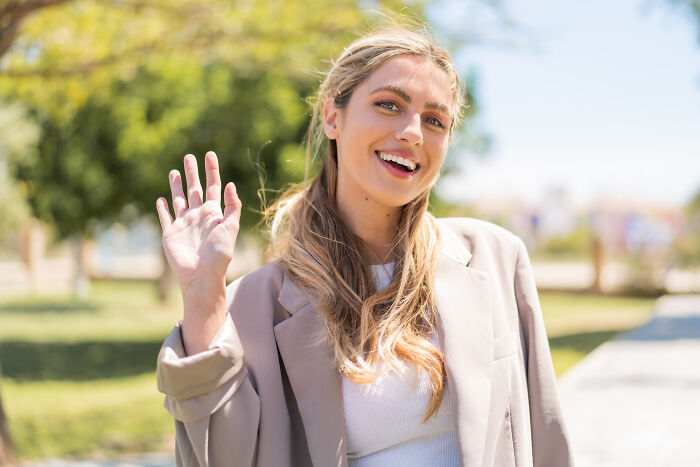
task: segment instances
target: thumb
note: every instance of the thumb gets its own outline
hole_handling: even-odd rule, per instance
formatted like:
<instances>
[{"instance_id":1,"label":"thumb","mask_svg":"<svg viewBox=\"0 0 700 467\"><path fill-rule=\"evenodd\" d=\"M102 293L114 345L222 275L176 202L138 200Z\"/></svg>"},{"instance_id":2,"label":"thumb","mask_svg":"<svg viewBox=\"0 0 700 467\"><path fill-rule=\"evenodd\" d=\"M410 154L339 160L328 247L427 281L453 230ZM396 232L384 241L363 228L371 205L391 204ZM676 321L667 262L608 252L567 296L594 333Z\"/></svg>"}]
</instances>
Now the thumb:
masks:
<instances>
[{"instance_id":1,"label":"thumb","mask_svg":"<svg viewBox=\"0 0 700 467\"><path fill-rule=\"evenodd\" d=\"M236 235L238 231L241 212L242 204L237 194L235 186L233 182L229 182L224 189L224 217L222 223L226 224L229 229Z\"/></svg>"}]
</instances>

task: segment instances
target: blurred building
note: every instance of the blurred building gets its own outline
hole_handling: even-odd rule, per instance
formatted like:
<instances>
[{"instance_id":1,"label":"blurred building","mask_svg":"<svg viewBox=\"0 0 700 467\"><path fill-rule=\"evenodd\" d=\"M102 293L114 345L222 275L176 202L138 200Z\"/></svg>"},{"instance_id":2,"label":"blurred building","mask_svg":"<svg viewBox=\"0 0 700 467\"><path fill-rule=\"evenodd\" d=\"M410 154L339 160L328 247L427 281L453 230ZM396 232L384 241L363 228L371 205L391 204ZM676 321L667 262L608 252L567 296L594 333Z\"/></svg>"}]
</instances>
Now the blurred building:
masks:
<instances>
[{"instance_id":1,"label":"blurred building","mask_svg":"<svg viewBox=\"0 0 700 467\"><path fill-rule=\"evenodd\" d=\"M646 204L623 199L601 198L593 202L587 214L589 224L594 232L599 235L603 243L609 251L621 254L639 254L652 255L656 257L667 255L674 240L684 231L684 215L681 207Z\"/></svg>"},{"instance_id":2,"label":"blurred building","mask_svg":"<svg viewBox=\"0 0 700 467\"><path fill-rule=\"evenodd\" d=\"M682 207L645 204L640 202L616 198L598 198L587 207L575 207L571 201L567 188L557 187L547 191L545 196L537 203L528 203L519 197L492 197L478 199L472 206L476 216L496 223L514 232L523 238L530 247L534 249L552 239L570 234L582 224L588 227L592 233L598 236L609 252L619 254L631 254L643 249L656 252L667 251L675 238L684 231L684 217Z\"/></svg>"}]
</instances>

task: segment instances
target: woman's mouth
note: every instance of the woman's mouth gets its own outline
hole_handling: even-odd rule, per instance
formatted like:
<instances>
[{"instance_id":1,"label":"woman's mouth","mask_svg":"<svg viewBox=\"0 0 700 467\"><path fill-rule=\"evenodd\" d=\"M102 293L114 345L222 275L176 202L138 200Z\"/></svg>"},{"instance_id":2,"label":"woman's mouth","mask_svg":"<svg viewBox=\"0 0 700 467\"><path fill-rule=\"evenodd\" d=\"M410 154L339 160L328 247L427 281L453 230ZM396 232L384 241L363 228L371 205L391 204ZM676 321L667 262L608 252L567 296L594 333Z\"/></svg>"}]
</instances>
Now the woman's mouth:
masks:
<instances>
[{"instance_id":1,"label":"woman's mouth","mask_svg":"<svg viewBox=\"0 0 700 467\"><path fill-rule=\"evenodd\" d=\"M378 157L383 163L387 167L400 174L405 176L413 174L418 170L420 166L410 159L380 151L375 151Z\"/></svg>"}]
</instances>

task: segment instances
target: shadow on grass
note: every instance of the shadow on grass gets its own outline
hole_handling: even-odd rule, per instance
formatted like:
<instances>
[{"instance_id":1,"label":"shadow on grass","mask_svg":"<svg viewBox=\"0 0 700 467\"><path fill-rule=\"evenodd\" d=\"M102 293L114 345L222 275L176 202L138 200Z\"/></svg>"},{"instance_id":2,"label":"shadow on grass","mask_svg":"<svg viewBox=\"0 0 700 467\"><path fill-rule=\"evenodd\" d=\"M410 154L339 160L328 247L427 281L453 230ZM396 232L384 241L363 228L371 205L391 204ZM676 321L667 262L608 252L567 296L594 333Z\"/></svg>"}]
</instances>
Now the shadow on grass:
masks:
<instances>
[{"instance_id":1,"label":"shadow on grass","mask_svg":"<svg viewBox=\"0 0 700 467\"><path fill-rule=\"evenodd\" d=\"M84 301L64 300L39 300L35 301L9 302L0 304L0 314L4 312L17 312L36 313L59 312L93 312L98 310L98 306L93 303Z\"/></svg>"},{"instance_id":2,"label":"shadow on grass","mask_svg":"<svg viewBox=\"0 0 700 467\"><path fill-rule=\"evenodd\" d=\"M4 376L20 381L42 380L46 379L83 381L87 380L117 378L136 375L155 371L156 360L162 341L109 341L69 343L63 342L35 343L23 341L0 341L0 359Z\"/></svg>"},{"instance_id":3,"label":"shadow on grass","mask_svg":"<svg viewBox=\"0 0 700 467\"><path fill-rule=\"evenodd\" d=\"M614 329L616 330L595 331L578 333L552 337L549 338L550 349L571 349L580 352L590 352L600 345L618 334L622 330Z\"/></svg>"}]
</instances>

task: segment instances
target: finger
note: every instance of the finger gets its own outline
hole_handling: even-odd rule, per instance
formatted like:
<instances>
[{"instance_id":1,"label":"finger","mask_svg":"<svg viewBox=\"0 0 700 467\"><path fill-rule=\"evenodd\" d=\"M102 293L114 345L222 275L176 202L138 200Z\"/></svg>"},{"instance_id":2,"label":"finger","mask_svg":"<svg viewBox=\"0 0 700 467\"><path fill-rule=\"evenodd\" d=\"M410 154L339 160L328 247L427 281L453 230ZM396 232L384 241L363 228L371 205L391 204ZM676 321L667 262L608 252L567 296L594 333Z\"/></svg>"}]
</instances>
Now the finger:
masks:
<instances>
[{"instance_id":1,"label":"finger","mask_svg":"<svg viewBox=\"0 0 700 467\"><path fill-rule=\"evenodd\" d=\"M189 154L185 156L184 161L185 173L187 185L187 197L189 208L195 208L202 205L202 188L199 179L198 168L196 159L194 155Z\"/></svg>"},{"instance_id":2,"label":"finger","mask_svg":"<svg viewBox=\"0 0 700 467\"><path fill-rule=\"evenodd\" d=\"M237 232L239 225L239 221L241 212L242 204L237 194L235 186L232 182L229 182L224 189L224 218L223 222L228 224L233 229Z\"/></svg>"},{"instance_id":3,"label":"finger","mask_svg":"<svg viewBox=\"0 0 700 467\"><path fill-rule=\"evenodd\" d=\"M163 231L172 224L172 218L169 211L167 201L165 198L161 197L156 200L156 208L161 226Z\"/></svg>"},{"instance_id":4,"label":"finger","mask_svg":"<svg viewBox=\"0 0 700 467\"><path fill-rule=\"evenodd\" d=\"M169 175L169 179L172 197L173 209L176 217L181 217L187 209L187 205L183 191L181 176L178 170L172 170Z\"/></svg>"},{"instance_id":5,"label":"finger","mask_svg":"<svg viewBox=\"0 0 700 467\"><path fill-rule=\"evenodd\" d=\"M220 204L221 200L221 184L218 161L216 154L212 151L209 151L205 156L206 187L206 200L208 201L213 200Z\"/></svg>"}]
</instances>

